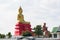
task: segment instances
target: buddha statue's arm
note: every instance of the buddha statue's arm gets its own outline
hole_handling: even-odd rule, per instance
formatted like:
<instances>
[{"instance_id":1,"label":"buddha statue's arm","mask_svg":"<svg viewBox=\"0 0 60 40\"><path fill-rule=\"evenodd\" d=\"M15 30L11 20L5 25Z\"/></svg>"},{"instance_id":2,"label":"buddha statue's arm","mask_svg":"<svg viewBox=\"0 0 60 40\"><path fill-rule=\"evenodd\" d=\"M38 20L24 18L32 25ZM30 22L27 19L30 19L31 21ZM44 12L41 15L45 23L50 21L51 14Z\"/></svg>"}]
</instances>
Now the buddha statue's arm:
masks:
<instances>
[{"instance_id":1,"label":"buddha statue's arm","mask_svg":"<svg viewBox=\"0 0 60 40\"><path fill-rule=\"evenodd\" d=\"M19 14L17 17L17 20L19 20L20 16L19 18Z\"/></svg>"}]
</instances>

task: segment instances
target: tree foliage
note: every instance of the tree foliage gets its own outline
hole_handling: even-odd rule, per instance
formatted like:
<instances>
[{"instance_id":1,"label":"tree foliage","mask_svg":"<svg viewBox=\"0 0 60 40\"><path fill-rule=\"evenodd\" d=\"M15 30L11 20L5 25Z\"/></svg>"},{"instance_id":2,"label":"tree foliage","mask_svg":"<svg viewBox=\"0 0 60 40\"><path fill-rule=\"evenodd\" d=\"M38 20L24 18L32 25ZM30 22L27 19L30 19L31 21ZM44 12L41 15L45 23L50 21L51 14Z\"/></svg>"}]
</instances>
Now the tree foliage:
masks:
<instances>
[{"instance_id":1,"label":"tree foliage","mask_svg":"<svg viewBox=\"0 0 60 40\"><path fill-rule=\"evenodd\" d=\"M0 38L7 38L5 37L11 38L12 37L11 32L7 32L9 33L7 35L3 34L0 33Z\"/></svg>"},{"instance_id":2,"label":"tree foliage","mask_svg":"<svg viewBox=\"0 0 60 40\"><path fill-rule=\"evenodd\" d=\"M10 38L12 37L11 32L10 31L7 35L9 39Z\"/></svg>"},{"instance_id":3,"label":"tree foliage","mask_svg":"<svg viewBox=\"0 0 60 40\"><path fill-rule=\"evenodd\" d=\"M32 36L31 32L27 31L26 31L22 33L22 36Z\"/></svg>"},{"instance_id":4,"label":"tree foliage","mask_svg":"<svg viewBox=\"0 0 60 40\"><path fill-rule=\"evenodd\" d=\"M41 25L37 25L34 29L35 30L35 34L39 36L38 37L41 35L43 35L43 33Z\"/></svg>"},{"instance_id":5,"label":"tree foliage","mask_svg":"<svg viewBox=\"0 0 60 40\"><path fill-rule=\"evenodd\" d=\"M0 38L5 38L5 35L4 34L0 34Z\"/></svg>"}]
</instances>

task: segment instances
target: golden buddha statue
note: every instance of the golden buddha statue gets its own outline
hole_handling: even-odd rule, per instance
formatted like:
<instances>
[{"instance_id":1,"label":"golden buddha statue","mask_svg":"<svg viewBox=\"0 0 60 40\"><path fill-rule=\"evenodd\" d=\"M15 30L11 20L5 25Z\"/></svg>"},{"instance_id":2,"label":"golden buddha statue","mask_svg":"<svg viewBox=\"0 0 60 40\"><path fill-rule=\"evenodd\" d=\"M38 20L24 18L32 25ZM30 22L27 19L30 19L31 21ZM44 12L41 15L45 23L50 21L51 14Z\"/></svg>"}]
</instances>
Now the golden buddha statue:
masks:
<instances>
[{"instance_id":1,"label":"golden buddha statue","mask_svg":"<svg viewBox=\"0 0 60 40\"><path fill-rule=\"evenodd\" d=\"M22 11L23 13L21 6L18 11L19 12L17 20L20 22L24 22L24 18L22 14Z\"/></svg>"},{"instance_id":2,"label":"golden buddha statue","mask_svg":"<svg viewBox=\"0 0 60 40\"><path fill-rule=\"evenodd\" d=\"M25 22L24 17L22 13L23 11L21 7L18 9L18 11L19 13L17 17L17 20L22 23L31 23L29 22Z\"/></svg>"}]
</instances>

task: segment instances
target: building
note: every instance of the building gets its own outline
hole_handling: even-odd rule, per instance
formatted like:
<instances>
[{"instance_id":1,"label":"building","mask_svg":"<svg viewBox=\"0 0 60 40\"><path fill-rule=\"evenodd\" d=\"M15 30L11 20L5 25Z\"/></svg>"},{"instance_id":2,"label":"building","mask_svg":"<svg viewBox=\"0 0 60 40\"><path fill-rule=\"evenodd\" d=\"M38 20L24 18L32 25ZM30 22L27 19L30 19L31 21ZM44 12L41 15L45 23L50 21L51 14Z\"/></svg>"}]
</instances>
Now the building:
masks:
<instances>
[{"instance_id":1,"label":"building","mask_svg":"<svg viewBox=\"0 0 60 40\"><path fill-rule=\"evenodd\" d=\"M54 27L52 31L52 37L55 38L60 38L60 26L58 27Z\"/></svg>"}]
</instances>

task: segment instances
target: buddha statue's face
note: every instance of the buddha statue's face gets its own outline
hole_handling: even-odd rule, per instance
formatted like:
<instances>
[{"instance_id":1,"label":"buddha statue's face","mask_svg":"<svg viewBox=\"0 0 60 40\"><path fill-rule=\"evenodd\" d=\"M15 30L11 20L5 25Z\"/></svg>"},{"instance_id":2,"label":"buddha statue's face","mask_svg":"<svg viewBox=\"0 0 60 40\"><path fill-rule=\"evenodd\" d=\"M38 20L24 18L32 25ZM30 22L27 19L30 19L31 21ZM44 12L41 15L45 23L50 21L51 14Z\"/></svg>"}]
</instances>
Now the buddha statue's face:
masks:
<instances>
[{"instance_id":1,"label":"buddha statue's face","mask_svg":"<svg viewBox=\"0 0 60 40\"><path fill-rule=\"evenodd\" d=\"M22 14L22 8L20 6L18 13L19 11L19 14Z\"/></svg>"}]
</instances>

